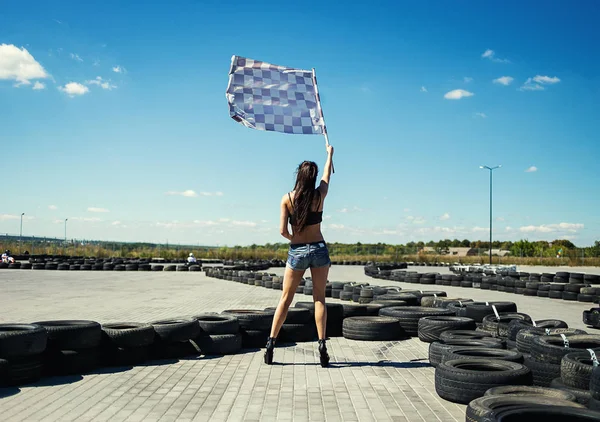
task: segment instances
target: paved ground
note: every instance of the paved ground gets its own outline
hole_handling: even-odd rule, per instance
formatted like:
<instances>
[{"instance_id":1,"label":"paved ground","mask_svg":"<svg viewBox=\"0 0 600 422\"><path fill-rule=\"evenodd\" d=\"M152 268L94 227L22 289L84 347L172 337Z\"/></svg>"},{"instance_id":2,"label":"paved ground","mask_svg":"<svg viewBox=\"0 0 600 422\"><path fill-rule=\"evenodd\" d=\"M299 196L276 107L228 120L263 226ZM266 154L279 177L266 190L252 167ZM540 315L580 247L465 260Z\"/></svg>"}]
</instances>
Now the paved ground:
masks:
<instances>
[{"instance_id":1,"label":"paved ground","mask_svg":"<svg viewBox=\"0 0 600 422\"><path fill-rule=\"evenodd\" d=\"M262 364L262 352L253 350L236 355L209 359L202 357L164 362L157 361L131 368L108 368L85 376L47 378L36 384L18 389L0 389L0 419L4 421L173 421L270 420L361 421L382 420L405 421L464 421L464 406L447 402L436 395L434 388L434 369L427 364L427 345L416 339L398 342L360 342L334 337L328 344L333 365L326 370L319 366L315 342L276 348L275 359L279 364L270 366ZM0 270L0 322L25 322L54 319L92 319L100 322L133 321L142 322L234 308L260 309L277 304L280 292L268 289L205 277L204 273L148 272L77 272ZM456 287L427 286L448 292L448 296L488 300L513 300L521 310L536 319L553 317L564 319L573 327L582 328L581 313L589 304ZM370 279L364 275L362 267L334 266L330 274L330 281L367 281L372 284L397 285L414 290L417 285ZM417 271L445 273L445 268L416 267ZM296 300L310 300L309 296L299 295ZM284 270L279 268L268 271L281 274Z\"/></svg>"}]
</instances>

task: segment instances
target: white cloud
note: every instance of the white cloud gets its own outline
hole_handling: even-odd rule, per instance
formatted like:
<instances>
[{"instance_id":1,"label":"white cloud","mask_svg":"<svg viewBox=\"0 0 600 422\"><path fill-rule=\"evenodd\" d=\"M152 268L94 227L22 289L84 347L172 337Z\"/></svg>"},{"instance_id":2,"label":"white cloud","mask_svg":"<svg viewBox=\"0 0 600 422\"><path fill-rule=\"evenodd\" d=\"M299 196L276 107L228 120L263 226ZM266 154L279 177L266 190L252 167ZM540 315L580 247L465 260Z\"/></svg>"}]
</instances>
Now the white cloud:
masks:
<instances>
[{"instance_id":1,"label":"white cloud","mask_svg":"<svg viewBox=\"0 0 600 422\"><path fill-rule=\"evenodd\" d=\"M449 92L444 95L444 98L447 99L454 100L458 100L464 97L469 97L474 95L474 94L468 91L461 89L457 89Z\"/></svg>"},{"instance_id":2,"label":"white cloud","mask_svg":"<svg viewBox=\"0 0 600 422\"><path fill-rule=\"evenodd\" d=\"M449 219L451 218L449 214L450 213L444 213L443 215L438 218L442 221L450 220Z\"/></svg>"},{"instance_id":3,"label":"white cloud","mask_svg":"<svg viewBox=\"0 0 600 422\"><path fill-rule=\"evenodd\" d=\"M193 190L186 190L181 192L177 191L171 191L164 193L167 195L178 195L186 197L196 197L199 195Z\"/></svg>"},{"instance_id":4,"label":"white cloud","mask_svg":"<svg viewBox=\"0 0 600 422\"><path fill-rule=\"evenodd\" d=\"M99 66L100 62L100 60L96 59L93 61L93 66Z\"/></svg>"},{"instance_id":5,"label":"white cloud","mask_svg":"<svg viewBox=\"0 0 600 422\"><path fill-rule=\"evenodd\" d=\"M493 80L493 83L498 84L500 84L506 86L510 85L514 79L513 77L507 76L503 76Z\"/></svg>"},{"instance_id":6,"label":"white cloud","mask_svg":"<svg viewBox=\"0 0 600 422\"><path fill-rule=\"evenodd\" d=\"M406 219L407 220L411 221L414 224L421 224L425 223L425 219L423 217L419 216L415 217L416 216L407 216Z\"/></svg>"},{"instance_id":7,"label":"white cloud","mask_svg":"<svg viewBox=\"0 0 600 422\"><path fill-rule=\"evenodd\" d=\"M107 90L111 90L115 88L117 88L117 86L112 84L109 79L108 81L104 80L99 76L94 80L85 81L87 85L95 85L99 86L103 89Z\"/></svg>"},{"instance_id":8,"label":"white cloud","mask_svg":"<svg viewBox=\"0 0 600 422\"><path fill-rule=\"evenodd\" d=\"M554 84L560 82L560 80L557 76L552 77L546 76L536 75L533 79L535 82L543 84Z\"/></svg>"},{"instance_id":9,"label":"white cloud","mask_svg":"<svg viewBox=\"0 0 600 422\"><path fill-rule=\"evenodd\" d=\"M474 233L481 232L489 232L489 226L488 228L475 226L476 227L473 227L471 231Z\"/></svg>"},{"instance_id":10,"label":"white cloud","mask_svg":"<svg viewBox=\"0 0 600 422\"><path fill-rule=\"evenodd\" d=\"M223 196L223 193L221 192L199 192L199 195L204 196Z\"/></svg>"},{"instance_id":11,"label":"white cloud","mask_svg":"<svg viewBox=\"0 0 600 422\"><path fill-rule=\"evenodd\" d=\"M71 59L72 59L79 62L83 62L83 60L78 54L70 53L70 55Z\"/></svg>"},{"instance_id":12,"label":"white cloud","mask_svg":"<svg viewBox=\"0 0 600 422\"><path fill-rule=\"evenodd\" d=\"M57 210L58 208L58 207L54 205L50 205L49 204L48 209L53 210Z\"/></svg>"},{"instance_id":13,"label":"white cloud","mask_svg":"<svg viewBox=\"0 0 600 422\"><path fill-rule=\"evenodd\" d=\"M473 78L471 77L464 77L463 80L465 83L469 83L473 81Z\"/></svg>"},{"instance_id":14,"label":"white cloud","mask_svg":"<svg viewBox=\"0 0 600 422\"><path fill-rule=\"evenodd\" d=\"M421 92L427 93L428 91L426 87L425 86L421 86L420 91Z\"/></svg>"},{"instance_id":15,"label":"white cloud","mask_svg":"<svg viewBox=\"0 0 600 422\"><path fill-rule=\"evenodd\" d=\"M237 226L252 227L256 227L257 225L257 223L256 222L246 221L241 221L233 220L231 223L232 225Z\"/></svg>"},{"instance_id":16,"label":"white cloud","mask_svg":"<svg viewBox=\"0 0 600 422\"><path fill-rule=\"evenodd\" d=\"M88 206L87 211L91 212L102 213L106 213L110 212L108 209L95 207L89 207Z\"/></svg>"},{"instance_id":17,"label":"white cloud","mask_svg":"<svg viewBox=\"0 0 600 422\"><path fill-rule=\"evenodd\" d=\"M126 70L122 67L119 65L112 67L112 71L116 73L126 73Z\"/></svg>"},{"instance_id":18,"label":"white cloud","mask_svg":"<svg viewBox=\"0 0 600 422\"><path fill-rule=\"evenodd\" d=\"M98 222L102 221L100 218L96 217L71 217L67 220L71 221L72 220L76 221L89 222ZM57 222L64 222L64 220L57 220Z\"/></svg>"},{"instance_id":19,"label":"white cloud","mask_svg":"<svg viewBox=\"0 0 600 422\"><path fill-rule=\"evenodd\" d=\"M494 220L501 222L505 221L506 220L502 217L498 217Z\"/></svg>"},{"instance_id":20,"label":"white cloud","mask_svg":"<svg viewBox=\"0 0 600 422\"><path fill-rule=\"evenodd\" d=\"M486 118L487 118L487 115L485 113L481 112L478 112L474 113L475 117Z\"/></svg>"},{"instance_id":21,"label":"white cloud","mask_svg":"<svg viewBox=\"0 0 600 422\"><path fill-rule=\"evenodd\" d=\"M24 48L20 49L14 45L10 44L0 44L0 80L13 80L17 82L16 86L23 85L29 85L33 79L46 79L48 75L41 64L37 62L31 54Z\"/></svg>"},{"instance_id":22,"label":"white cloud","mask_svg":"<svg viewBox=\"0 0 600 422\"><path fill-rule=\"evenodd\" d=\"M42 90L46 88L46 85L44 83L37 81L36 81L33 86L32 89L35 90Z\"/></svg>"},{"instance_id":23,"label":"white cloud","mask_svg":"<svg viewBox=\"0 0 600 422\"><path fill-rule=\"evenodd\" d=\"M76 82L69 82L63 87L59 87L58 89L70 96L73 97L77 95L83 95L89 92L89 88L84 85L81 84Z\"/></svg>"},{"instance_id":24,"label":"white cloud","mask_svg":"<svg viewBox=\"0 0 600 422\"><path fill-rule=\"evenodd\" d=\"M119 221L113 221L111 224L111 225L116 226L121 224L121 222Z\"/></svg>"},{"instance_id":25,"label":"white cloud","mask_svg":"<svg viewBox=\"0 0 600 422\"><path fill-rule=\"evenodd\" d=\"M337 230L341 230L345 228L346 227L342 224L330 224L326 226L328 229Z\"/></svg>"},{"instance_id":26,"label":"white cloud","mask_svg":"<svg viewBox=\"0 0 600 422\"><path fill-rule=\"evenodd\" d=\"M342 213L347 213L348 211L348 209L346 208L342 208L344 209L340 209L339 212Z\"/></svg>"},{"instance_id":27,"label":"white cloud","mask_svg":"<svg viewBox=\"0 0 600 422\"><path fill-rule=\"evenodd\" d=\"M532 166L528 168L524 171L527 172L535 172L539 169L536 166Z\"/></svg>"},{"instance_id":28,"label":"white cloud","mask_svg":"<svg viewBox=\"0 0 600 422\"><path fill-rule=\"evenodd\" d=\"M482 58L486 58L494 62L501 63L509 63L509 59L503 59L497 58L494 51L490 49L487 49L481 56Z\"/></svg>"},{"instance_id":29,"label":"white cloud","mask_svg":"<svg viewBox=\"0 0 600 422\"><path fill-rule=\"evenodd\" d=\"M505 231L509 232L514 230L512 227L508 226L506 226Z\"/></svg>"},{"instance_id":30,"label":"white cloud","mask_svg":"<svg viewBox=\"0 0 600 422\"><path fill-rule=\"evenodd\" d=\"M411 211L410 208L404 208L403 211L406 212L410 212Z\"/></svg>"},{"instance_id":31,"label":"white cloud","mask_svg":"<svg viewBox=\"0 0 600 422\"><path fill-rule=\"evenodd\" d=\"M332 218L331 215L325 215L324 217L323 215L323 220L328 220Z\"/></svg>"},{"instance_id":32,"label":"white cloud","mask_svg":"<svg viewBox=\"0 0 600 422\"><path fill-rule=\"evenodd\" d=\"M536 226L535 225L523 226L519 228L520 231L526 233L539 233L564 232L568 232L575 233L579 230L584 228L584 224L578 223L566 223L562 222L562 223L542 225Z\"/></svg>"},{"instance_id":33,"label":"white cloud","mask_svg":"<svg viewBox=\"0 0 600 422\"><path fill-rule=\"evenodd\" d=\"M20 219L20 216L14 215L4 214L0 214L0 221L11 220L16 220Z\"/></svg>"},{"instance_id":34,"label":"white cloud","mask_svg":"<svg viewBox=\"0 0 600 422\"><path fill-rule=\"evenodd\" d=\"M353 209L343 208L337 211L339 212L342 213L356 212L358 212L362 211L362 209L356 206L354 206L351 208Z\"/></svg>"}]
</instances>

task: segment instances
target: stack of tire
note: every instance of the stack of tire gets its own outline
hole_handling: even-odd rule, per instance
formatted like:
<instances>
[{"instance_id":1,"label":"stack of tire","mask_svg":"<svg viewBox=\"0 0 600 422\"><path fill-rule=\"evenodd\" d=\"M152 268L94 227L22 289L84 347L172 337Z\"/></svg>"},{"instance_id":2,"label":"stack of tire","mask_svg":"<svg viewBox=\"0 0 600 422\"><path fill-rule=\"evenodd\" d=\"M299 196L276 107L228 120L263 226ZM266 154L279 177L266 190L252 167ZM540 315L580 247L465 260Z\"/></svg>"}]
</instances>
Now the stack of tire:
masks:
<instances>
[{"instance_id":1,"label":"stack of tire","mask_svg":"<svg viewBox=\"0 0 600 422\"><path fill-rule=\"evenodd\" d=\"M508 324L507 347L510 349L517 349L517 337L520 331L524 330L528 331L545 332L546 329L564 329L568 328L567 323L561 320L549 319L545 320L531 321L524 319L514 319Z\"/></svg>"},{"instance_id":2,"label":"stack of tire","mask_svg":"<svg viewBox=\"0 0 600 422\"><path fill-rule=\"evenodd\" d=\"M406 337L401 327L397 318L381 316L354 316L343 319L343 336L348 339L366 341L385 341L400 340Z\"/></svg>"},{"instance_id":3,"label":"stack of tire","mask_svg":"<svg viewBox=\"0 0 600 422\"><path fill-rule=\"evenodd\" d=\"M150 323L153 327L156 334L155 339L151 347L151 357L159 359L173 359L182 358L187 356L198 355L198 351L194 345L189 341L198 336L200 329L197 321L192 318L179 318L155 321Z\"/></svg>"},{"instance_id":4,"label":"stack of tire","mask_svg":"<svg viewBox=\"0 0 600 422\"><path fill-rule=\"evenodd\" d=\"M344 317L344 308L342 304L336 303L331 303L327 302L326 305L327 312L326 333L327 337L340 337L344 334L342 329ZM315 305L314 302L296 302L295 307L308 309L311 314L311 319L314 320Z\"/></svg>"},{"instance_id":5,"label":"stack of tire","mask_svg":"<svg viewBox=\"0 0 600 422\"><path fill-rule=\"evenodd\" d=\"M43 353L47 346L47 333L45 329L39 325L25 324L0 324L0 387L24 385L38 380L42 377L43 363Z\"/></svg>"},{"instance_id":6,"label":"stack of tire","mask_svg":"<svg viewBox=\"0 0 600 422\"><path fill-rule=\"evenodd\" d=\"M488 333L471 330L449 330L441 333L438 340L431 342L429 346L429 361L432 366L437 367L441 362L445 360L445 355L454 347L465 347L473 349L477 348L494 349L505 349L506 344L502 339L494 338Z\"/></svg>"},{"instance_id":7,"label":"stack of tire","mask_svg":"<svg viewBox=\"0 0 600 422\"><path fill-rule=\"evenodd\" d=\"M56 321L44 321L36 322L32 324L44 327L48 336L47 346L43 354L44 366L44 372L49 375L62 375L85 374L97 368L100 364L102 333L101 325L96 321L76 320L58 320Z\"/></svg>"},{"instance_id":8,"label":"stack of tire","mask_svg":"<svg viewBox=\"0 0 600 422\"><path fill-rule=\"evenodd\" d=\"M264 347L269 336L273 320L273 313L260 310L232 309L223 311L222 314L232 316L238 319L242 341L242 348L248 349L252 349Z\"/></svg>"},{"instance_id":9,"label":"stack of tire","mask_svg":"<svg viewBox=\"0 0 600 422\"><path fill-rule=\"evenodd\" d=\"M530 357L526 357L524 363L532 370L534 385L548 387L552 384L554 379L561 377L561 365L562 359L566 354L583 350L600 348L600 336L596 335L582 334L573 334L570 332L555 334L553 332L560 330L566 331L571 329L553 329L550 335L541 334L532 337L530 345ZM519 340L520 332L517 337Z\"/></svg>"},{"instance_id":10,"label":"stack of tire","mask_svg":"<svg viewBox=\"0 0 600 422\"><path fill-rule=\"evenodd\" d=\"M443 316L448 316L453 315L452 311L447 309L441 308L414 306L393 306L382 308L379 312L379 316L386 316L395 318L399 320L399 324L402 330L404 336L409 336L414 337L418 335L419 320L424 317Z\"/></svg>"},{"instance_id":11,"label":"stack of tire","mask_svg":"<svg viewBox=\"0 0 600 422\"><path fill-rule=\"evenodd\" d=\"M278 342L288 343L307 342L314 340L316 336L316 326L314 316L308 308L296 307L290 307L285 320L278 335ZM274 315L276 308L274 307L268 307L264 311Z\"/></svg>"},{"instance_id":12,"label":"stack of tire","mask_svg":"<svg viewBox=\"0 0 600 422\"><path fill-rule=\"evenodd\" d=\"M200 329L197 335L191 339L193 343L202 355L226 355L238 353L242 347L242 337L238 318L232 315L212 313L203 313L192 317L198 324Z\"/></svg>"},{"instance_id":13,"label":"stack of tire","mask_svg":"<svg viewBox=\"0 0 600 422\"><path fill-rule=\"evenodd\" d=\"M101 361L106 366L114 366L137 365L144 363L150 356L151 347L154 342L156 333L152 324L127 322L105 323L102 327Z\"/></svg>"},{"instance_id":14,"label":"stack of tire","mask_svg":"<svg viewBox=\"0 0 600 422\"><path fill-rule=\"evenodd\" d=\"M528 314L513 312L501 312L501 313L488 315L483 318L482 325L478 330L485 331L491 333L493 337L498 337L507 340L509 339L509 332L508 328L510 323L514 321L525 321L527 324L532 322L531 318ZM512 348L516 347L516 343L509 345Z\"/></svg>"}]
</instances>

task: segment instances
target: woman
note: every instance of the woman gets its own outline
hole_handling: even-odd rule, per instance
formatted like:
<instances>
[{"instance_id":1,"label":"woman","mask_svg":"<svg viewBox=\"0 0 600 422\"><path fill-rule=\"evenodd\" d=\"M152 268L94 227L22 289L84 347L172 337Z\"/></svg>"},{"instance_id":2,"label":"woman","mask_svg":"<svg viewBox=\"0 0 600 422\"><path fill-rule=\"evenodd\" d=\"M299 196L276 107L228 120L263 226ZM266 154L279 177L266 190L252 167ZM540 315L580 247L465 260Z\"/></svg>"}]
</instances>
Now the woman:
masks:
<instances>
[{"instance_id":1,"label":"woman","mask_svg":"<svg viewBox=\"0 0 600 422\"><path fill-rule=\"evenodd\" d=\"M323 175L318 187L315 190L318 172L318 167L314 162L304 161L298 166L295 186L293 191L284 195L281 201L280 234L291 241L284 276L282 296L275 312L271 331L266 347L264 358L266 364L271 364L273 360L273 352L277 336L286 318L288 310L298 286L306 270L310 267L313 286L313 297L315 305L315 319L317 328L321 367L328 367L329 359L326 347L326 323L325 288L331 263L327 247L320 229L322 218L324 200L327 195L332 167L332 159L334 148L330 145L326 145L328 155ZM288 229L288 220L292 228L292 235Z\"/></svg>"}]
</instances>

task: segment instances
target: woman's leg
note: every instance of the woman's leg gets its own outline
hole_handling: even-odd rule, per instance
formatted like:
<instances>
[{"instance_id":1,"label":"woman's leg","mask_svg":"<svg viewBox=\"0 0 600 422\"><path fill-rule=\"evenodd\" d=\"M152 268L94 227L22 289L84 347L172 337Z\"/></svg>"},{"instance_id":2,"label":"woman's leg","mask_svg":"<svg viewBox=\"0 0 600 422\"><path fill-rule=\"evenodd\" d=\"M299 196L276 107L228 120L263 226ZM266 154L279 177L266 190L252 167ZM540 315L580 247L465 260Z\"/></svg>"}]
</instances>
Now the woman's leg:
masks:
<instances>
[{"instance_id":1,"label":"woman's leg","mask_svg":"<svg viewBox=\"0 0 600 422\"><path fill-rule=\"evenodd\" d=\"M289 307L294 297L297 288L306 270L293 270L289 267L286 266L284 274L283 291L278 305L274 315L270 336L272 338L276 338L286 318Z\"/></svg>"},{"instance_id":2,"label":"woman's leg","mask_svg":"<svg viewBox=\"0 0 600 422\"><path fill-rule=\"evenodd\" d=\"M327 311L325 303L325 291L329 270L329 266L323 266L325 267L311 268L311 273L313 285L313 297L315 309L315 320L319 339L322 340L326 338L326 331Z\"/></svg>"}]
</instances>

